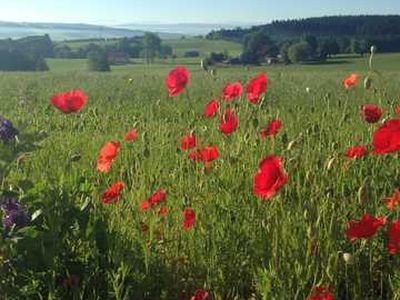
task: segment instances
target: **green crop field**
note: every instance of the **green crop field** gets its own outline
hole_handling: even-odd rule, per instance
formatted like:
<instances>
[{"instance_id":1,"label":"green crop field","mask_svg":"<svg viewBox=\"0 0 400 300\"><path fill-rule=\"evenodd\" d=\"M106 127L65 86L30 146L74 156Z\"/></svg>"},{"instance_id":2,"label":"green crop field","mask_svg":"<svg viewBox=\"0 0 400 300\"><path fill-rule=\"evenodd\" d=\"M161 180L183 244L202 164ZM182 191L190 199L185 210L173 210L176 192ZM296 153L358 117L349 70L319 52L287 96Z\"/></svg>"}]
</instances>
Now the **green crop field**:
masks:
<instances>
[{"instance_id":1,"label":"green crop field","mask_svg":"<svg viewBox=\"0 0 400 300\"><path fill-rule=\"evenodd\" d=\"M42 73L0 73L0 114L19 130L18 140L0 144L0 198L12 197L20 200L31 217L24 227L0 227L0 299L190 299L198 288L207 291L212 299L307 299L317 287L325 287L338 299L400 299L400 254L391 255L387 248L389 227L399 216L400 210L389 211L382 200L391 196L400 184L399 154L371 155L373 133L389 118L396 118L394 107L400 103L400 53L375 56L372 66L379 72L371 74L372 86L368 89L363 88L363 80L368 72L368 58L336 57L324 65L309 65L245 67L219 67L214 77L201 70L197 61L169 61L148 66L141 63L115 67L107 74L86 72L85 60L49 60L50 71ZM220 101L220 111L214 119L203 118L204 107L211 98L219 99L226 83L240 81L244 86L261 71L268 75L268 90L259 105L248 103L244 94L233 102ZM281 156L288 181L271 199L264 200L253 193L253 180L263 159L270 155ZM346 235L350 220L360 220L365 212L386 218L386 223L371 238L350 241ZM80 88L88 95L87 103L80 113L64 114L48 102L53 94ZM218 146L219 157L207 167L189 159L189 151L180 150L181 137L190 133L196 134L199 149L211 145ZM181 95L169 98L164 80L174 65L187 63L192 79ZM119 141L122 146L108 174L96 171L96 160L103 145L110 141ZM232 108L239 119L238 129L228 137L220 132L220 115L226 107ZM360 116L360 106L367 103L378 104L384 111L377 124L366 123ZM119 202L107 205L101 202L103 192L118 180L126 184ZM141 202L160 189L167 191L166 201L143 213L140 208ZM282 120L282 128L276 136L260 139L260 131L273 119ZM368 149L367 156L351 160L345 156L346 148L364 144ZM183 212L186 207L194 210L197 219L190 231L183 228ZM362 77L356 88L345 90L341 81L354 71ZM138 139L125 143L124 136L132 127L138 130ZM191 49L190 39L174 43L175 49ZM159 207L168 207L169 213L163 216L159 214ZM204 52L217 50L213 45L204 45ZM238 49L226 44L228 52Z\"/></svg>"}]
</instances>

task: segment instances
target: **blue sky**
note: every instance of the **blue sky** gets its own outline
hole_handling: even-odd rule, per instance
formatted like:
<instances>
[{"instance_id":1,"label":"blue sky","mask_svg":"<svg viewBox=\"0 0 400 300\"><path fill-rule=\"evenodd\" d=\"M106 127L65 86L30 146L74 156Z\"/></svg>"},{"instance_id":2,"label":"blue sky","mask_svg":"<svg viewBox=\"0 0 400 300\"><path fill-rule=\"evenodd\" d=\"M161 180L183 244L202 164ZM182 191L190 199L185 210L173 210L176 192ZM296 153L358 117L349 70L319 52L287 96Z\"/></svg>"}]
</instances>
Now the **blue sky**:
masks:
<instances>
[{"instance_id":1,"label":"blue sky","mask_svg":"<svg viewBox=\"0 0 400 300\"><path fill-rule=\"evenodd\" d=\"M351 14L400 14L400 0L270 0L142 0L0 0L0 20L8 21L59 22L76 22L102 24L147 23L178 23L182 22L221 23L264 23L272 20L326 15Z\"/></svg>"}]
</instances>

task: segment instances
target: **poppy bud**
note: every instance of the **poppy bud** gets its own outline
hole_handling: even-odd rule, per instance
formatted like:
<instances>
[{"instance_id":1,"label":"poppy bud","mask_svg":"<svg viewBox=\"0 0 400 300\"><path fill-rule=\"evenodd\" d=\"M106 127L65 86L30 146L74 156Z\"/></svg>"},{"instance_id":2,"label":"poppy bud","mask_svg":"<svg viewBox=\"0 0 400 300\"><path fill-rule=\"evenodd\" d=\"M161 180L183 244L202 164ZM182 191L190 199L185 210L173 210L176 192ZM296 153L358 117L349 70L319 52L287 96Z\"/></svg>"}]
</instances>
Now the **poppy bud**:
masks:
<instances>
[{"instance_id":1,"label":"poppy bud","mask_svg":"<svg viewBox=\"0 0 400 300\"><path fill-rule=\"evenodd\" d=\"M334 157L333 157L327 162L326 167L326 168L328 171L332 169L333 164L336 158Z\"/></svg>"},{"instance_id":2,"label":"poppy bud","mask_svg":"<svg viewBox=\"0 0 400 300\"><path fill-rule=\"evenodd\" d=\"M293 141L290 141L286 149L288 151L290 151L293 147L296 141L295 140L291 140Z\"/></svg>"},{"instance_id":3,"label":"poppy bud","mask_svg":"<svg viewBox=\"0 0 400 300\"><path fill-rule=\"evenodd\" d=\"M371 54L375 54L377 49L378 48L374 45L373 44L370 48L370 50Z\"/></svg>"},{"instance_id":4,"label":"poppy bud","mask_svg":"<svg viewBox=\"0 0 400 300\"><path fill-rule=\"evenodd\" d=\"M353 258L351 254L349 253L343 253L343 258L346 264L348 264L352 263Z\"/></svg>"},{"instance_id":5,"label":"poppy bud","mask_svg":"<svg viewBox=\"0 0 400 300\"><path fill-rule=\"evenodd\" d=\"M368 90L368 88L369 90L372 84L372 79L368 76L367 76L364 81L364 88Z\"/></svg>"},{"instance_id":6,"label":"poppy bud","mask_svg":"<svg viewBox=\"0 0 400 300\"><path fill-rule=\"evenodd\" d=\"M364 180L363 184L362 185L359 189L358 192L358 196L359 202L361 205L365 204L368 200L369 196L369 192L367 180Z\"/></svg>"}]
</instances>

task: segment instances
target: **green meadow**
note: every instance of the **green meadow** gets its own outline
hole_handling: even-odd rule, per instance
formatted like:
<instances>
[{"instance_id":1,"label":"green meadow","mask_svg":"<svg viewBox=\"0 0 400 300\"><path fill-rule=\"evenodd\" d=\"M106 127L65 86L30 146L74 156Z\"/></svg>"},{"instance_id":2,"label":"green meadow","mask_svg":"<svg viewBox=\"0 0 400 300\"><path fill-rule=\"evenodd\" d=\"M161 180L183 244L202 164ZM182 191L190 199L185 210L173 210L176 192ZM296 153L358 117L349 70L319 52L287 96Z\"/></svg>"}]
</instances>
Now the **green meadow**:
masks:
<instances>
[{"instance_id":1,"label":"green meadow","mask_svg":"<svg viewBox=\"0 0 400 300\"><path fill-rule=\"evenodd\" d=\"M388 221L397 219L400 211L389 212L382 199L391 196L400 183L399 154L377 156L370 154L355 160L348 160L344 154L348 146L371 145L372 134L380 124L367 124L360 118L360 106L366 103L379 104L384 111L381 121L395 116L394 107L400 103L400 54L378 54L373 61L372 87L365 90L362 81L368 73L368 57L339 56L329 59L326 64L217 67L215 77L200 68L200 58L159 61L149 66L138 60L129 65L112 67L112 72L103 74L86 71L86 60L48 59L50 71L41 73L0 73L0 114L13 122L20 132L18 143L0 144L1 189L21 200L31 214L38 213L27 227L0 234L0 299L190 299L196 289L208 290L211 299L307 299L315 286L328 286L336 299L400 299L400 257L388 254L385 226L372 239L350 242L345 235L349 220L359 220L365 212L386 217ZM211 98L219 98L225 84L240 80L244 85L260 72L265 72L269 79L267 92L260 105L251 105L243 96L232 103L221 101L221 109L232 107L239 117L239 130L226 138L219 130L219 115L210 120L203 117L204 107ZM274 198L264 201L253 194L253 178L262 159L271 154L282 155L289 180ZM188 153L180 149L180 138L191 132L197 134L199 146L217 145L220 156L208 170L188 159ZM79 114L65 115L50 105L49 98L54 94L73 89L83 89L89 97L87 105ZM163 82L174 65L187 65L191 73L191 82L179 97L169 98ZM96 160L101 146L110 140L121 141L121 150L108 175L96 171ZM140 212L139 203L158 189L166 189L169 214L160 218L156 209ZM109 206L101 203L101 194L117 180L126 184L120 202ZM276 117L284 123L277 136L261 140L258 132ZM182 229L182 211L189 206L196 212L196 223L189 232ZM211 42L202 46L202 54L224 49L233 54L241 49L231 42L217 47ZM356 88L346 91L340 82L353 71L363 78ZM195 45L191 39L169 42L181 54ZM124 136L132 127L138 130L139 138L131 143L124 142ZM66 287L65 280L73 275L79 282Z\"/></svg>"}]
</instances>

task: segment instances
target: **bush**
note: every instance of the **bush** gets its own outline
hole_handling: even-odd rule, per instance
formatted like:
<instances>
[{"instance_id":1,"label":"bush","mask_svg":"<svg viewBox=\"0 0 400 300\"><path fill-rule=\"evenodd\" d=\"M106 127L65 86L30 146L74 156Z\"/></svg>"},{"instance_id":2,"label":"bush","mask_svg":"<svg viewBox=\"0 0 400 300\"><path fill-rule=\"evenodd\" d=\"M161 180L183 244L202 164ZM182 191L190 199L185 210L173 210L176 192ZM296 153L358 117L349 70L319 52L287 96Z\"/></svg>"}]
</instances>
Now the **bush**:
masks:
<instances>
[{"instance_id":1,"label":"bush","mask_svg":"<svg viewBox=\"0 0 400 300\"><path fill-rule=\"evenodd\" d=\"M106 72L107 72L111 71L110 66L108 59L107 53L105 51L100 50L93 52L89 53L88 58L88 67L89 71Z\"/></svg>"},{"instance_id":2,"label":"bush","mask_svg":"<svg viewBox=\"0 0 400 300\"><path fill-rule=\"evenodd\" d=\"M288 57L291 62L296 63L307 61L311 59L312 59L312 50L307 42L299 42L289 47L288 52Z\"/></svg>"}]
</instances>

